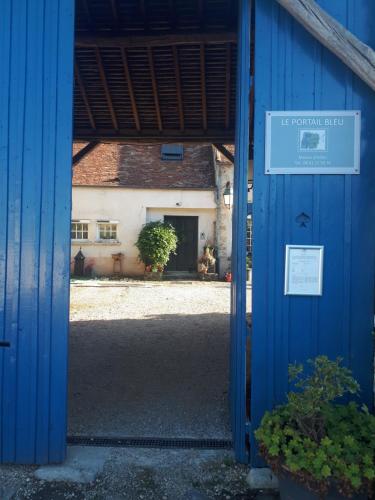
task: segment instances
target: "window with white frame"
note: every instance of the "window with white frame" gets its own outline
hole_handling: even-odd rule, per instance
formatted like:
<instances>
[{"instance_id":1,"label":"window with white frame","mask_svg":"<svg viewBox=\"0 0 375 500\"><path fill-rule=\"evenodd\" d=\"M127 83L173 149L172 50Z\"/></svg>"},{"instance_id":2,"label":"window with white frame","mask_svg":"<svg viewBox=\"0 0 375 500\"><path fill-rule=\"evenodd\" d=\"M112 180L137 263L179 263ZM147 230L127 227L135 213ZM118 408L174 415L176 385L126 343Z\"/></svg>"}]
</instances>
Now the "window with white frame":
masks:
<instances>
[{"instance_id":1,"label":"window with white frame","mask_svg":"<svg viewBox=\"0 0 375 500\"><path fill-rule=\"evenodd\" d=\"M74 240L88 240L88 222L76 221L72 221L71 224L71 239Z\"/></svg>"},{"instance_id":2,"label":"window with white frame","mask_svg":"<svg viewBox=\"0 0 375 500\"><path fill-rule=\"evenodd\" d=\"M98 231L97 232L98 240L116 240L117 242L117 221L98 221L97 223L97 227Z\"/></svg>"}]
</instances>

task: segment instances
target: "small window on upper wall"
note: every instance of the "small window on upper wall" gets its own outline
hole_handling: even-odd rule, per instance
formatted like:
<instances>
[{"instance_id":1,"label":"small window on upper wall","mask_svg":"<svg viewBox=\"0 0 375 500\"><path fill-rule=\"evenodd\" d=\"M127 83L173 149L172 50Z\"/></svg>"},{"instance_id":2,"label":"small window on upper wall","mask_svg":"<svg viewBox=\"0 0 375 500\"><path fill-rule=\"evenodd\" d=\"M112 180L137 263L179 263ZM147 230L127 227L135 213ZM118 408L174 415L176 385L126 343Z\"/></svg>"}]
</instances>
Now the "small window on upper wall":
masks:
<instances>
[{"instance_id":1,"label":"small window on upper wall","mask_svg":"<svg viewBox=\"0 0 375 500\"><path fill-rule=\"evenodd\" d=\"M165 161L179 161L183 160L183 145L175 144L163 144L161 147L161 159Z\"/></svg>"},{"instance_id":2,"label":"small window on upper wall","mask_svg":"<svg viewBox=\"0 0 375 500\"><path fill-rule=\"evenodd\" d=\"M101 240L116 240L117 242L117 222L115 221L98 221L97 225L98 227L98 239Z\"/></svg>"},{"instance_id":3,"label":"small window on upper wall","mask_svg":"<svg viewBox=\"0 0 375 500\"><path fill-rule=\"evenodd\" d=\"M72 221L71 226L71 239L74 240L87 240L88 238L88 222Z\"/></svg>"}]
</instances>

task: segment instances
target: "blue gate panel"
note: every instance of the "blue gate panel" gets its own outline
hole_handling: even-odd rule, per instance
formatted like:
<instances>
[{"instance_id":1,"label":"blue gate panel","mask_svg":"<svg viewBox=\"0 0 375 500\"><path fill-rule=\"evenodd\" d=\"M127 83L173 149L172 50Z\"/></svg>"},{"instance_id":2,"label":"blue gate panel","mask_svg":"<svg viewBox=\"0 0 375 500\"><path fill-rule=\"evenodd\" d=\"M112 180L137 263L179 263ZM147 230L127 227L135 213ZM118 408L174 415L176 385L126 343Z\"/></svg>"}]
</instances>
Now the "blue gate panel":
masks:
<instances>
[{"instance_id":1,"label":"blue gate panel","mask_svg":"<svg viewBox=\"0 0 375 500\"><path fill-rule=\"evenodd\" d=\"M361 384L361 400L372 406L372 326L374 310L374 277L375 171L373 161L375 154L375 94L332 54L324 48L273 0L257 0L255 15L255 111L253 237L253 305L251 415L253 429L257 428L264 411L285 400L288 389L287 367L290 362L303 362L319 354L325 354L332 358L342 356ZM271 110L329 110L360 109L362 113L361 156L361 175L264 175L265 112ZM285 244L309 244L324 245L323 297L283 296ZM369 46L375 46L375 3L371 0L320 0L319 4ZM295 218L302 213L308 214L311 220L304 228L299 225ZM253 440L251 461L255 467L261 464Z\"/></svg>"},{"instance_id":2,"label":"blue gate panel","mask_svg":"<svg viewBox=\"0 0 375 500\"><path fill-rule=\"evenodd\" d=\"M251 0L239 0L239 17L237 61L236 116L235 160L234 171L234 195L233 218L232 261L231 317L230 372L230 389L231 423L235 454L237 460L244 463L248 462L248 452L246 448L246 232L247 210L247 184L249 153L249 103L250 81L250 14Z\"/></svg>"},{"instance_id":3,"label":"blue gate panel","mask_svg":"<svg viewBox=\"0 0 375 500\"><path fill-rule=\"evenodd\" d=\"M67 371L67 349L70 236L69 232L71 203L72 88L74 5L73 0L48 1L4 0L1 5L0 30L0 148L0 341L9 341L10 347L0 347L0 461L18 463L48 463L63 461L65 454Z\"/></svg>"}]
</instances>

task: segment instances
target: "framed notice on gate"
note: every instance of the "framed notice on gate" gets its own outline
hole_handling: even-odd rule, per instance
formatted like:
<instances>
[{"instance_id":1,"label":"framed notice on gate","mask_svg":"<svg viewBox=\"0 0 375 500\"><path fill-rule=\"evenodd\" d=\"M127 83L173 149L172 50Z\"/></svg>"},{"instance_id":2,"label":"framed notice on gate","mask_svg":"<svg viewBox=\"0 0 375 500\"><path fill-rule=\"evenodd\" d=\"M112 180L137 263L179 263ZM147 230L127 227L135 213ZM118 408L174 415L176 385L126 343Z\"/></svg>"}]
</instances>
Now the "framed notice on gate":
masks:
<instances>
[{"instance_id":1,"label":"framed notice on gate","mask_svg":"<svg viewBox=\"0 0 375 500\"><path fill-rule=\"evenodd\" d=\"M324 246L302 245L286 245L285 258L285 273L284 294L289 295L322 296L323 274L323 258Z\"/></svg>"},{"instance_id":2,"label":"framed notice on gate","mask_svg":"<svg viewBox=\"0 0 375 500\"><path fill-rule=\"evenodd\" d=\"M360 174L360 132L361 116L360 111L266 111L265 165L265 174Z\"/></svg>"}]
</instances>

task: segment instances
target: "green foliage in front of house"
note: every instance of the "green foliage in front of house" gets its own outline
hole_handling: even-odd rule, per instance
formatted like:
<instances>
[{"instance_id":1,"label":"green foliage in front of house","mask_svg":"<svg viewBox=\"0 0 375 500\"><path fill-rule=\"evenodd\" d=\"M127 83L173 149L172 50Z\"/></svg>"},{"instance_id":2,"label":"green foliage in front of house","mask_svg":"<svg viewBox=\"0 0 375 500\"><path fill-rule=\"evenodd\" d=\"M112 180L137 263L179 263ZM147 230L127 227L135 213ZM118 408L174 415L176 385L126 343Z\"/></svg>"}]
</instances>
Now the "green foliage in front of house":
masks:
<instances>
[{"instance_id":1,"label":"green foliage in front of house","mask_svg":"<svg viewBox=\"0 0 375 500\"><path fill-rule=\"evenodd\" d=\"M326 356L320 356L311 362L312 372L306 376L301 365L291 366L289 370L290 379L295 382L296 390L289 393L287 403L265 414L259 427L255 434L260 446L260 451L274 471L278 474L287 472L297 481L324 496L333 483L343 495L349 495L361 491L371 495L375 477L375 417L368 412L367 408L359 408L357 403L337 404L333 401L347 393L356 394L360 388L348 369L340 365L340 360L330 361Z\"/></svg>"},{"instance_id":2,"label":"green foliage in front of house","mask_svg":"<svg viewBox=\"0 0 375 500\"><path fill-rule=\"evenodd\" d=\"M178 240L175 229L172 225L161 221L146 223L140 232L136 244L135 244L139 251L139 257L146 267L150 266L153 271L157 270L161 271L168 262L171 254L176 252Z\"/></svg>"}]
</instances>

